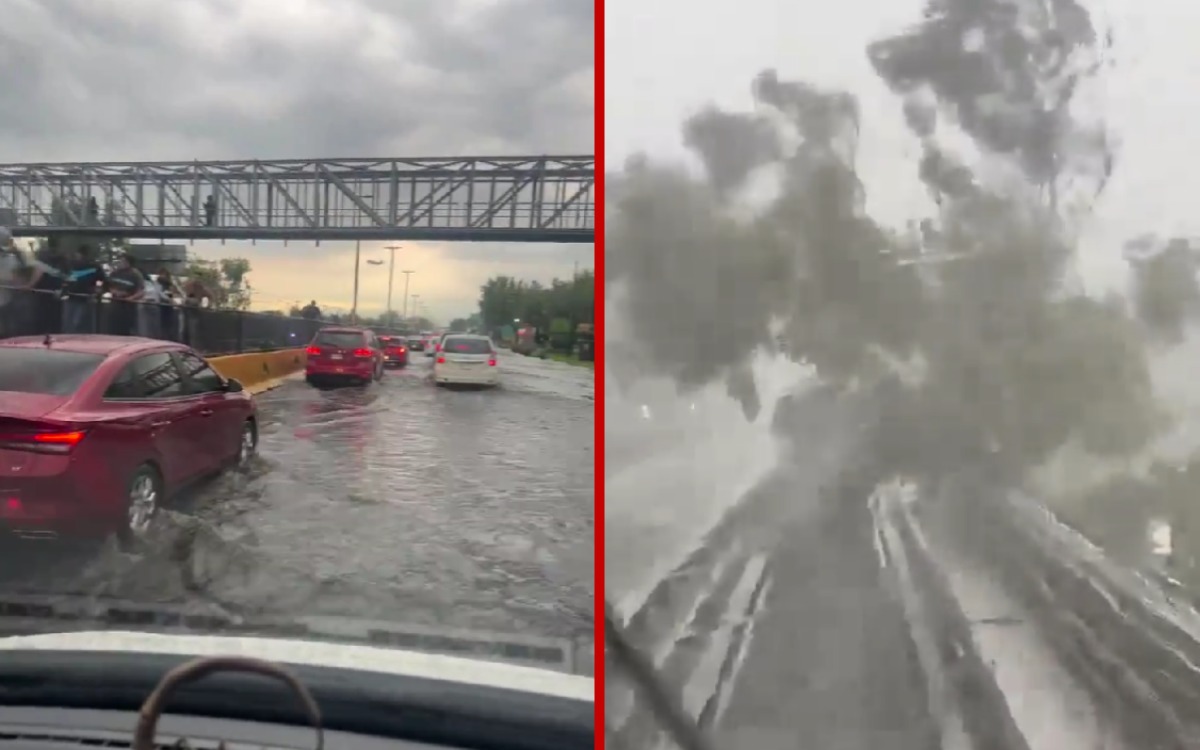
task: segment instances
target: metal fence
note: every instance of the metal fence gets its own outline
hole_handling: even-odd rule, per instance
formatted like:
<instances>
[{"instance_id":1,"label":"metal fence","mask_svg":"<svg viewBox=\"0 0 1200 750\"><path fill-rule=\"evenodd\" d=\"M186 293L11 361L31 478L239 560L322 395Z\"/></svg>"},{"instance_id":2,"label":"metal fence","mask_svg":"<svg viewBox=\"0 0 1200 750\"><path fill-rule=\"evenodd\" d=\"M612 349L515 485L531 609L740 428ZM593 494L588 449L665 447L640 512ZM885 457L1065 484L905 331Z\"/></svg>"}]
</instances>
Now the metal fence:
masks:
<instances>
[{"instance_id":1,"label":"metal fence","mask_svg":"<svg viewBox=\"0 0 1200 750\"><path fill-rule=\"evenodd\" d=\"M0 286L0 338L17 336L74 333L93 333L142 336L184 343L207 355L231 354L305 346L327 322L292 317L174 304L146 302L127 302L104 297L74 295Z\"/></svg>"}]
</instances>

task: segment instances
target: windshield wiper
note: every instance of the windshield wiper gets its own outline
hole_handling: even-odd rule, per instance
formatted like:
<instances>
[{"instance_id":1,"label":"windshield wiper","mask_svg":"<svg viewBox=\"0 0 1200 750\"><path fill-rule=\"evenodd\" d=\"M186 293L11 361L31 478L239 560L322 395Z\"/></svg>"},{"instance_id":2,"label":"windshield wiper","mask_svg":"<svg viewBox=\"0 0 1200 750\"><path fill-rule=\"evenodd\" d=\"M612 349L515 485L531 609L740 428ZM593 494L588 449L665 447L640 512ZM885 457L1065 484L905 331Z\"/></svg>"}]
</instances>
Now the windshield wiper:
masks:
<instances>
[{"instance_id":1,"label":"windshield wiper","mask_svg":"<svg viewBox=\"0 0 1200 750\"><path fill-rule=\"evenodd\" d=\"M614 609L606 597L604 602L605 642L613 658L624 670L636 689L642 693L653 713L682 750L714 750L708 738L663 683L652 662L631 643L620 624Z\"/></svg>"}]
</instances>

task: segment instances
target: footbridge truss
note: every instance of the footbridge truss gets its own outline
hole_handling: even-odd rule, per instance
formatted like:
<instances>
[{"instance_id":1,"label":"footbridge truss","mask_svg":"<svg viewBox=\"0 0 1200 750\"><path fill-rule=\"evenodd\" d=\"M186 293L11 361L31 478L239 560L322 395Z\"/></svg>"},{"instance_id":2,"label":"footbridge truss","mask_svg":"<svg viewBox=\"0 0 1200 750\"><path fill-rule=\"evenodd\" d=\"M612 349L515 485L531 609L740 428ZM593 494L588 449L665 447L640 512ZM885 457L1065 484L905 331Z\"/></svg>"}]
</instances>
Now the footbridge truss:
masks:
<instances>
[{"instance_id":1,"label":"footbridge truss","mask_svg":"<svg viewBox=\"0 0 1200 750\"><path fill-rule=\"evenodd\" d=\"M163 239L298 240L411 240L588 243L594 242L594 156L531 156L521 157L427 158L0 164L0 225L9 226L17 236L87 235Z\"/></svg>"}]
</instances>

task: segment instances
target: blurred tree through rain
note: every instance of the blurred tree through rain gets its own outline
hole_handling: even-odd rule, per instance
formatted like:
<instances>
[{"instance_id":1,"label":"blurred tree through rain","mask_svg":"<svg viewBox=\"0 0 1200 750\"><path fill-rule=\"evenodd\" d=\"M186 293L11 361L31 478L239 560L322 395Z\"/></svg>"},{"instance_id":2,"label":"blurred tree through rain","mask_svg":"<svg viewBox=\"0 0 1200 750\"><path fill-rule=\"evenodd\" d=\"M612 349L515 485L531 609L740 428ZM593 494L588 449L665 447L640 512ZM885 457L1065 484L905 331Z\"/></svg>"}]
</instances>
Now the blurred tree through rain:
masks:
<instances>
[{"instance_id":1,"label":"blurred tree through rain","mask_svg":"<svg viewBox=\"0 0 1200 750\"><path fill-rule=\"evenodd\" d=\"M757 105L752 114L705 109L683 124L683 139L704 167L703 177L640 155L610 179L606 233L607 283L622 286L623 314L635 324L637 361L687 387L722 381L753 415L759 404L748 362L755 348L765 347L811 365L820 380L839 386L882 384L902 361L922 376L889 398L896 419L885 420L877 438L899 471L928 472L952 444L958 456L992 454L1014 471L1027 471L1072 439L1099 456L1138 451L1165 424L1151 384L1144 321L1182 313L1137 313L1121 298L1094 299L1074 282L1079 228L1113 173L1115 158L1104 127L1074 118L1070 107L1080 87L1102 72L1112 41L1073 0L1043 3L990 0L929 0L919 24L868 46L866 54L876 73L902 101L906 126L921 145L917 176L932 199L933 215L911 217L919 231L899 232L877 222L865 212L866 189L856 169L861 114L854 96L762 72L752 83ZM975 164L951 150L946 135L967 136L981 156ZM749 188L769 182L778 189L766 205L747 209ZM1186 290L1155 293L1191 310L1200 295Z\"/></svg>"}]
</instances>

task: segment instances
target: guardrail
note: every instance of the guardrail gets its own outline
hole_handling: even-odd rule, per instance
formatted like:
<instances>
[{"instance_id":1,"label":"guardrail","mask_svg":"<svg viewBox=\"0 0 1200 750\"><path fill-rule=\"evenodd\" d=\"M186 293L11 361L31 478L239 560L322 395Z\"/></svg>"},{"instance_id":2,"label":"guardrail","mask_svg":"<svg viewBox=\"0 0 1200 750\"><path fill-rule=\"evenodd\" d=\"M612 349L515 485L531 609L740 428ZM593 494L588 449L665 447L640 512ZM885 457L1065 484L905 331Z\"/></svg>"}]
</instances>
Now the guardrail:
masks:
<instances>
[{"instance_id":1,"label":"guardrail","mask_svg":"<svg viewBox=\"0 0 1200 750\"><path fill-rule=\"evenodd\" d=\"M327 322L276 315L157 302L130 302L95 296L68 295L52 292L0 286L0 337L74 333L95 333L115 335L136 335L185 343L206 355L221 355L299 347L306 345Z\"/></svg>"}]
</instances>

